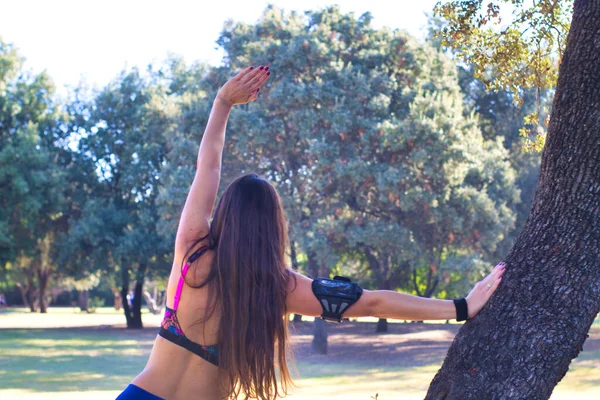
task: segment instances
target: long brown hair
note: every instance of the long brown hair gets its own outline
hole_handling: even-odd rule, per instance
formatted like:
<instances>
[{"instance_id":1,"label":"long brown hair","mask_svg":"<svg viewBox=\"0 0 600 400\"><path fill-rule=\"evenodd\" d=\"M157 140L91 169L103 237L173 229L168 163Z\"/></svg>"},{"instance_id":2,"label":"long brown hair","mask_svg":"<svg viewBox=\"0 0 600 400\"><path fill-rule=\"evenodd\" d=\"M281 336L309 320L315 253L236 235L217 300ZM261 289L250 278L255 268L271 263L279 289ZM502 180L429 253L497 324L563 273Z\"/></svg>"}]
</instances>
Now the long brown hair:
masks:
<instances>
[{"instance_id":1,"label":"long brown hair","mask_svg":"<svg viewBox=\"0 0 600 400\"><path fill-rule=\"evenodd\" d=\"M219 201L207 237L200 238L197 243L208 238L208 247L214 250L215 254L208 277L196 287L208 286L210 302L203 320L210 318L217 306L221 312L218 345L221 387L229 392L229 398L270 400L287 395L288 388L292 382L286 359L290 356L289 347L288 316L285 302L290 275L285 263L285 253L288 245L287 224L280 197L277 192L269 182L255 174L246 174L235 179L227 188ZM277 383L276 370L279 370L280 384Z\"/></svg>"}]
</instances>

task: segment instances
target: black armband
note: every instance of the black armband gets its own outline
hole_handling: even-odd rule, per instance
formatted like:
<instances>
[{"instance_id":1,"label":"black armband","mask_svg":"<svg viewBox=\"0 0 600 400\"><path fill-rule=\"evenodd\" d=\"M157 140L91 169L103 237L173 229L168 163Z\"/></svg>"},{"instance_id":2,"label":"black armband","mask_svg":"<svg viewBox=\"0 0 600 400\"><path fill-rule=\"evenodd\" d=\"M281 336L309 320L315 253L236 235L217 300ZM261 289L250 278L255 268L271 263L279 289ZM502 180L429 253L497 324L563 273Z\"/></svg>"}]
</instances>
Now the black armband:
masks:
<instances>
[{"instance_id":1,"label":"black armband","mask_svg":"<svg viewBox=\"0 0 600 400\"><path fill-rule=\"evenodd\" d=\"M324 320L341 322L343 313L351 306L359 300L363 292L362 288L356 283L345 277L335 276L334 279L322 278L316 278L312 283L312 290L322 306L323 312L321 316Z\"/></svg>"},{"instance_id":2,"label":"black armband","mask_svg":"<svg viewBox=\"0 0 600 400\"><path fill-rule=\"evenodd\" d=\"M462 299L457 299L453 300L456 310L457 317L456 318L457 321L464 321L468 319L468 308L467 303L465 298L460 298Z\"/></svg>"}]
</instances>

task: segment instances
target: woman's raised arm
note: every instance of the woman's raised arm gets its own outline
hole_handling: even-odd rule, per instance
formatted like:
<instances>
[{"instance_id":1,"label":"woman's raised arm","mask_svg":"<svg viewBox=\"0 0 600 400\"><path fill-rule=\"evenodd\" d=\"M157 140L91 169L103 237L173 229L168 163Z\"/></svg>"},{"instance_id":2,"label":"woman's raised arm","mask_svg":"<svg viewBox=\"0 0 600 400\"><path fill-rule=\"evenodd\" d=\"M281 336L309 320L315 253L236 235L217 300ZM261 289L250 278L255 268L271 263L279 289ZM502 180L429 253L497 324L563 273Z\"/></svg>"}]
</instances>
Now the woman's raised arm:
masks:
<instances>
[{"instance_id":1,"label":"woman's raised arm","mask_svg":"<svg viewBox=\"0 0 600 400\"><path fill-rule=\"evenodd\" d=\"M266 81L269 77L270 73L267 68L262 66L258 68L248 67L229 80L219 91L213 103L209 119L199 148L196 173L183 209L178 228L175 245L176 259L183 256L193 242L208 233L210 217L213 209L220 181L222 154L225 141L226 126L231 108L237 104L245 104L257 99L258 90Z\"/></svg>"}]
</instances>

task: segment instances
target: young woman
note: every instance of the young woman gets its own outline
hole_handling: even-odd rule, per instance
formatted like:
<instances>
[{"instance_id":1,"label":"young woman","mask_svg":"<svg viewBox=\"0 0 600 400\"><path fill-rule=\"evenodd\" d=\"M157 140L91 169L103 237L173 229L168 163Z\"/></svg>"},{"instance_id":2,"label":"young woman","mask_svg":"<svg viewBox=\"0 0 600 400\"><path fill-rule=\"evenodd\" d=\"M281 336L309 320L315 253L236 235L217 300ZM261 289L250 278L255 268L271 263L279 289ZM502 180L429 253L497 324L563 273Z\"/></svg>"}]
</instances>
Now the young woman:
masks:
<instances>
[{"instance_id":1,"label":"young woman","mask_svg":"<svg viewBox=\"0 0 600 400\"><path fill-rule=\"evenodd\" d=\"M285 396L291 380L286 360L289 344L286 315L292 313L318 317L324 312L321 303L313 293L312 280L286 267L287 224L279 195L270 183L254 174L241 176L232 182L221 197L211 223L211 217L219 183L227 120L232 106L257 100L258 90L270 77L269 67L247 68L228 81L217 94L199 150L196 173L182 213L175 241L174 260L167 291L167 311L146 367L117 400L142 399L195 399L212 400L241 398L272 399ZM345 310L344 317L370 316L414 320L444 320L456 318L458 308L453 301L422 298L390 291L364 291L356 303ZM474 317L482 308L499 285L504 269L502 262L471 291L466 300L469 317Z\"/></svg>"}]
</instances>

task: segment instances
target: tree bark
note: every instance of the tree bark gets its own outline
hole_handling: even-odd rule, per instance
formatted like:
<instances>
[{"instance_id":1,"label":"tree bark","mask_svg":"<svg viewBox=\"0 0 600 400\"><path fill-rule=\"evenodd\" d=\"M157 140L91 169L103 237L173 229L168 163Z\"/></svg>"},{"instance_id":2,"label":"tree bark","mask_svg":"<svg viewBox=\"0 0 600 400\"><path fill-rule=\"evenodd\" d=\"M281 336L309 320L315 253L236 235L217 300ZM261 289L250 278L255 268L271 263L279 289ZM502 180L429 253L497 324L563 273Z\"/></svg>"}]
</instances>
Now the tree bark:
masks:
<instances>
[{"instance_id":1,"label":"tree bark","mask_svg":"<svg viewBox=\"0 0 600 400\"><path fill-rule=\"evenodd\" d=\"M126 320L127 328L130 328L132 321L132 316L130 310L128 295L129 293L129 275L127 270L123 268L122 273L122 283L121 294L123 309Z\"/></svg>"},{"instance_id":2,"label":"tree bark","mask_svg":"<svg viewBox=\"0 0 600 400\"><path fill-rule=\"evenodd\" d=\"M40 313L47 313L48 301L46 293L49 275L49 271L40 267L37 272L38 272L38 285L39 285L38 289L39 297Z\"/></svg>"},{"instance_id":3,"label":"tree bark","mask_svg":"<svg viewBox=\"0 0 600 400\"><path fill-rule=\"evenodd\" d=\"M441 368L431 383L426 399L525 399L529 400L548 399L557 383L565 376L571 361L581 350L592 322L600 310L600 61L600 1L575 0L573 19L560 71L549 129L543 154L539 182L531 212L514 246L506 257L507 269L502 283L488 304L476 318L465 323L456 337Z\"/></svg>"},{"instance_id":4,"label":"tree bark","mask_svg":"<svg viewBox=\"0 0 600 400\"><path fill-rule=\"evenodd\" d=\"M364 245L364 251L368 261L370 270L373 271L377 280L379 290L389 290L391 286L388 278L389 268L389 264L384 268L378 259L368 247ZM376 328L376 333L384 333L388 332L388 324L387 319L380 318L377 323ZM385 256L381 258L385 259Z\"/></svg>"},{"instance_id":5,"label":"tree bark","mask_svg":"<svg viewBox=\"0 0 600 400\"><path fill-rule=\"evenodd\" d=\"M53 235L49 233L42 238L37 240L39 254L35 263L35 271L37 272L40 313L47 313L48 302L47 289L49 279L51 272L51 260L50 253L53 240Z\"/></svg>"},{"instance_id":6,"label":"tree bark","mask_svg":"<svg viewBox=\"0 0 600 400\"><path fill-rule=\"evenodd\" d=\"M376 332L379 333L387 333L388 331L388 323L387 319L383 318L379 318L379 319L376 326Z\"/></svg>"},{"instance_id":7,"label":"tree bark","mask_svg":"<svg viewBox=\"0 0 600 400\"><path fill-rule=\"evenodd\" d=\"M383 318L379 318L376 327L376 333L387 333L388 331L388 323L387 319ZM391 284L389 280L388 279L384 279L381 283L380 285L380 289L383 290L390 290Z\"/></svg>"},{"instance_id":8,"label":"tree bark","mask_svg":"<svg viewBox=\"0 0 600 400\"><path fill-rule=\"evenodd\" d=\"M80 309L80 311L83 311L88 312L89 304L89 291L87 290L82 290L78 291L78 302Z\"/></svg>"},{"instance_id":9,"label":"tree bark","mask_svg":"<svg viewBox=\"0 0 600 400\"><path fill-rule=\"evenodd\" d=\"M319 354L327 354L328 343L327 322L323 320L319 317L316 317L313 324L312 331L313 336L312 345L312 350ZM308 267L309 271L313 278L318 277L320 273L320 269L318 264L316 260L316 255L313 253L308 253Z\"/></svg>"},{"instance_id":10,"label":"tree bark","mask_svg":"<svg viewBox=\"0 0 600 400\"><path fill-rule=\"evenodd\" d=\"M127 297L129 290L129 276L127 270L123 271L123 285L121 293L123 301L123 308L126 319L128 329L142 329L143 325L141 315L141 307L143 295L143 286L147 264L143 263L140 263L136 276L136 281L133 301L130 307Z\"/></svg>"},{"instance_id":11,"label":"tree bark","mask_svg":"<svg viewBox=\"0 0 600 400\"><path fill-rule=\"evenodd\" d=\"M114 302L114 307L116 311L119 311L121 309L122 305L122 301L123 299L117 288L113 288Z\"/></svg>"},{"instance_id":12,"label":"tree bark","mask_svg":"<svg viewBox=\"0 0 600 400\"><path fill-rule=\"evenodd\" d=\"M294 271L298 271L299 266L297 258L296 244L295 241L290 239L290 253L292 268ZM300 314L294 314L293 318L293 322L301 322L302 320L302 315ZM289 237L292 237L292 234L291 223L290 226L288 234Z\"/></svg>"},{"instance_id":13,"label":"tree bark","mask_svg":"<svg viewBox=\"0 0 600 400\"><path fill-rule=\"evenodd\" d=\"M29 304L28 300L27 293L28 288L23 286L21 283L17 283L16 285L21 295L24 307L28 308L30 307Z\"/></svg>"},{"instance_id":14,"label":"tree bark","mask_svg":"<svg viewBox=\"0 0 600 400\"><path fill-rule=\"evenodd\" d=\"M144 291L143 294L144 299L149 310L152 314L157 315L161 313L163 308L162 304L159 300L158 290L155 286L152 295L148 291Z\"/></svg>"},{"instance_id":15,"label":"tree bark","mask_svg":"<svg viewBox=\"0 0 600 400\"><path fill-rule=\"evenodd\" d=\"M327 322L320 317L316 317L314 321L312 330L313 336L312 345L312 349L315 353L322 354L327 354L328 348L328 341Z\"/></svg>"},{"instance_id":16,"label":"tree bark","mask_svg":"<svg viewBox=\"0 0 600 400\"><path fill-rule=\"evenodd\" d=\"M131 325L127 327L130 329L142 329L143 327L141 316L141 307L143 295L143 278L137 280L134 291L134 297L132 305L132 314Z\"/></svg>"},{"instance_id":17,"label":"tree bark","mask_svg":"<svg viewBox=\"0 0 600 400\"><path fill-rule=\"evenodd\" d=\"M37 310L36 299L35 295L36 293L35 283L33 273L27 275L27 285L26 296L28 304L29 307L31 312L36 312Z\"/></svg>"}]
</instances>

